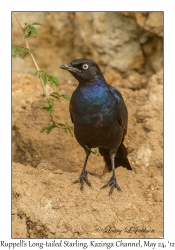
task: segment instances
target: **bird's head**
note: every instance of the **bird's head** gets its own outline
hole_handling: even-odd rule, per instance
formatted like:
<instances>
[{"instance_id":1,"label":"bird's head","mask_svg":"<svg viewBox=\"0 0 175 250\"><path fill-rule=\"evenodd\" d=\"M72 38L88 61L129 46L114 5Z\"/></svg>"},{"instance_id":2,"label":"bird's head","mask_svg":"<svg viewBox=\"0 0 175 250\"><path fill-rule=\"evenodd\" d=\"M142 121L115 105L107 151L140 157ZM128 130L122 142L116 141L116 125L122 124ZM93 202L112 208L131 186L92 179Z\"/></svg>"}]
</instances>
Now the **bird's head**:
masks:
<instances>
[{"instance_id":1,"label":"bird's head","mask_svg":"<svg viewBox=\"0 0 175 250\"><path fill-rule=\"evenodd\" d=\"M65 64L60 66L61 69L63 69L67 70L78 80L80 84L83 83L83 84L91 82L94 82L97 77L98 79L98 76L103 76L98 66L94 61L87 59L75 59L77 60L73 60L70 64Z\"/></svg>"}]
</instances>

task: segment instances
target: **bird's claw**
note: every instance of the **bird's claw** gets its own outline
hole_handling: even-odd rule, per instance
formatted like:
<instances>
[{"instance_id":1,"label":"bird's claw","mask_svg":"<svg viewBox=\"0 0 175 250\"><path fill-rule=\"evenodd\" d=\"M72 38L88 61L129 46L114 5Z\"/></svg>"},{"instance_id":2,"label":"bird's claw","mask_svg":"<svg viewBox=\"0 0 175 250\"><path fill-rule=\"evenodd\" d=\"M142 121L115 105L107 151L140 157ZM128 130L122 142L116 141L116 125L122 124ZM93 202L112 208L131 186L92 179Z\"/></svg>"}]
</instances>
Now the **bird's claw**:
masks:
<instances>
[{"instance_id":1,"label":"bird's claw","mask_svg":"<svg viewBox=\"0 0 175 250\"><path fill-rule=\"evenodd\" d=\"M111 186L109 193L109 197L111 195L115 187L116 188L117 188L118 191L121 191L121 189L117 183L116 178L115 176L112 176L108 182L106 182L108 183L104 185L100 188L102 189L105 188L109 186Z\"/></svg>"},{"instance_id":2,"label":"bird's claw","mask_svg":"<svg viewBox=\"0 0 175 250\"><path fill-rule=\"evenodd\" d=\"M83 190L84 186L84 180L88 186L91 186L91 184L88 179L87 176L87 171L83 171L80 176L79 179L78 179L74 181L73 180L73 184L81 182L80 183L80 189Z\"/></svg>"}]
</instances>

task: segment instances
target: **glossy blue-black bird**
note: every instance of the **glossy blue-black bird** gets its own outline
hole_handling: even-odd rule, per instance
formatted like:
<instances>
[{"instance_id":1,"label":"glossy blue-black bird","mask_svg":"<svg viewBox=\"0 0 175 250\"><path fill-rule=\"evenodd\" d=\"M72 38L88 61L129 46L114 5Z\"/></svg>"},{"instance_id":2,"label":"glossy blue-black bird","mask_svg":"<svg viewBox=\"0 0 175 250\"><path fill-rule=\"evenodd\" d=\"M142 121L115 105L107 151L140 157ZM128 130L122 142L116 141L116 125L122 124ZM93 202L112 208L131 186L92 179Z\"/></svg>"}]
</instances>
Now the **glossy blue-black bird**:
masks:
<instances>
[{"instance_id":1,"label":"glossy blue-black bird","mask_svg":"<svg viewBox=\"0 0 175 250\"><path fill-rule=\"evenodd\" d=\"M130 170L132 170L127 157L127 151L123 143L124 138L127 132L128 113L127 108L120 92L106 82L101 71L98 66L94 61L87 59L77 59L68 64L61 65L60 68L67 70L77 79L79 83L72 95L70 102L70 114L72 121L74 124L74 130L75 136L78 142L85 150L86 156L82 172L78 180L74 181L74 183L80 182L80 188L83 189L84 185L84 180L90 187L91 185L87 177L86 165L92 148L98 147L100 153L104 158L109 170L112 170L112 176L107 184L101 187L103 188L110 186L110 190L109 195L113 192L114 188L121 190L117 182L115 172L115 167L122 166Z\"/></svg>"}]
</instances>

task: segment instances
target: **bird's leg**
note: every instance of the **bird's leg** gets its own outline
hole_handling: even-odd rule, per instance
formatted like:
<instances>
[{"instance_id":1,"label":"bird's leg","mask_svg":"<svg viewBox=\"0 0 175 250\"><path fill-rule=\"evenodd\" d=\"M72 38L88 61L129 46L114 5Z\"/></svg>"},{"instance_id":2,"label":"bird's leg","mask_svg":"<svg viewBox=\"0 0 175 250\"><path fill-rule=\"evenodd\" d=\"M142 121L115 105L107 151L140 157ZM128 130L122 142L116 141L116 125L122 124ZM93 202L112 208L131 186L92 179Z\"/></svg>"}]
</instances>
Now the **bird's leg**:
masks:
<instances>
[{"instance_id":1,"label":"bird's leg","mask_svg":"<svg viewBox=\"0 0 175 250\"><path fill-rule=\"evenodd\" d=\"M111 195L115 187L116 188L117 188L118 191L122 191L121 190L117 183L115 173L115 163L114 165L115 154L111 154L110 156L111 160L112 170L112 176L109 181L105 185L101 187L102 188L100 189L105 188L109 186L111 186L109 193L109 197Z\"/></svg>"},{"instance_id":2,"label":"bird's leg","mask_svg":"<svg viewBox=\"0 0 175 250\"><path fill-rule=\"evenodd\" d=\"M81 182L80 183L80 189L83 190L84 186L84 181L86 182L88 186L91 186L91 184L88 179L87 176L86 166L87 164L88 158L91 152L91 150L85 150L86 154L86 156L82 172L81 173L79 179L74 181L73 184Z\"/></svg>"}]
</instances>

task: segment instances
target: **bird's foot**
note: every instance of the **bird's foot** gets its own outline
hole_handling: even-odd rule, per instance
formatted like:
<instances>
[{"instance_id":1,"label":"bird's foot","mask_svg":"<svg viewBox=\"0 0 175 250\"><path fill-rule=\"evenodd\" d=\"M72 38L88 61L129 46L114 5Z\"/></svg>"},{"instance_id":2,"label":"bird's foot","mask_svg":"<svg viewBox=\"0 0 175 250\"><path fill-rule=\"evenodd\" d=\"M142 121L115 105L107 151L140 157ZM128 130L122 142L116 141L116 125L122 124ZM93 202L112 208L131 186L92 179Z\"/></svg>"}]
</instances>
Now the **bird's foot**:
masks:
<instances>
[{"instance_id":1,"label":"bird's foot","mask_svg":"<svg viewBox=\"0 0 175 250\"><path fill-rule=\"evenodd\" d=\"M109 186L111 186L109 193L109 197L111 195L115 187L116 188L117 188L118 191L122 191L121 190L118 184L117 185L116 177L113 175L107 183L106 185L105 183L105 185L101 187L101 189L105 188Z\"/></svg>"},{"instance_id":2,"label":"bird's foot","mask_svg":"<svg viewBox=\"0 0 175 250\"><path fill-rule=\"evenodd\" d=\"M88 179L87 176L87 171L85 170L83 171L82 172L78 180L73 181L73 184L81 182L80 183L80 189L83 190L84 186L84 180L88 186L91 186L91 184Z\"/></svg>"}]
</instances>

